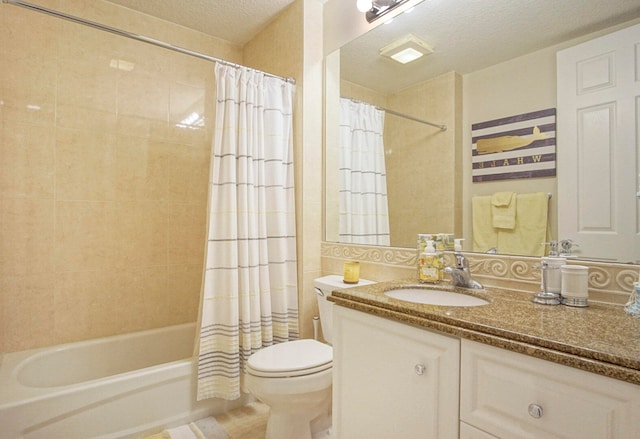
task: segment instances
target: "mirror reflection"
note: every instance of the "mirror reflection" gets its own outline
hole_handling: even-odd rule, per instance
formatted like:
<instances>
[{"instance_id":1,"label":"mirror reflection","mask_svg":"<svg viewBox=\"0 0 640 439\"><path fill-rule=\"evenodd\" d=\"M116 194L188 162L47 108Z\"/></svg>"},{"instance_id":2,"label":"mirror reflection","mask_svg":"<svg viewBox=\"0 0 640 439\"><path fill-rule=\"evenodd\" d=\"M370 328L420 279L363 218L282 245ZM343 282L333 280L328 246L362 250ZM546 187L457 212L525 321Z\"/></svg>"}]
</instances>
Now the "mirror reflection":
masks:
<instances>
[{"instance_id":1,"label":"mirror reflection","mask_svg":"<svg viewBox=\"0 0 640 439\"><path fill-rule=\"evenodd\" d=\"M540 1L522 3L497 0L480 4L452 0L423 2L412 11L366 33L327 58L330 70L340 74L339 87L327 88L326 195L326 240L414 248L417 233L451 233L464 239L464 251L495 251L497 246L474 248L473 199L489 199L504 194L522 195L537 194L546 197L543 238L529 238L538 241L528 249L512 248L502 252L510 254L538 254L549 250L540 243L563 240L558 231L558 182L555 172L497 180L472 181L473 125L557 108L556 54L559 50L633 24L640 14L638 3L622 0L611 2L590 1L576 11L575 3ZM374 182L355 181L346 171L364 175L364 171L351 168L357 157L347 158L341 147L347 132L368 131L348 125L338 108L362 103L382 112L383 126L380 136L385 152L377 154L385 169L371 172L385 177L387 212L370 212L362 206L345 205L344 194L350 192L374 193L378 200L369 204L380 206L384 195L379 178ZM540 157L555 157L555 128L543 128L548 121L527 125L528 133L517 137L532 140L541 150ZM418 46L428 48L420 59L402 64L380 53L390 46L401 45L410 36L419 41ZM574 246L573 256L602 259L596 254ZM360 233L355 226L360 220L370 227ZM343 186L349 178L352 187ZM345 219L348 213L357 219ZM387 215L388 226L381 220Z\"/></svg>"}]
</instances>

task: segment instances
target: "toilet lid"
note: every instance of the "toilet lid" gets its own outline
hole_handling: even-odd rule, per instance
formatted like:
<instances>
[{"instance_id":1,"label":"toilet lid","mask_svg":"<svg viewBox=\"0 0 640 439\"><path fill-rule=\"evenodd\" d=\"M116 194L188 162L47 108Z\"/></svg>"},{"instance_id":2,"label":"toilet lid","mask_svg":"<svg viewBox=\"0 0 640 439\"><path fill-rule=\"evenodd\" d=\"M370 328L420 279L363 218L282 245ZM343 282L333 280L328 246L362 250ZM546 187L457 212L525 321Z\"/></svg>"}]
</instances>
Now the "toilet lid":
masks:
<instances>
[{"instance_id":1,"label":"toilet lid","mask_svg":"<svg viewBox=\"0 0 640 439\"><path fill-rule=\"evenodd\" d=\"M332 367L332 347L311 339L304 339L281 343L262 349L249 357L247 364L248 373L258 376L273 377L285 377L300 376L318 372Z\"/></svg>"}]
</instances>

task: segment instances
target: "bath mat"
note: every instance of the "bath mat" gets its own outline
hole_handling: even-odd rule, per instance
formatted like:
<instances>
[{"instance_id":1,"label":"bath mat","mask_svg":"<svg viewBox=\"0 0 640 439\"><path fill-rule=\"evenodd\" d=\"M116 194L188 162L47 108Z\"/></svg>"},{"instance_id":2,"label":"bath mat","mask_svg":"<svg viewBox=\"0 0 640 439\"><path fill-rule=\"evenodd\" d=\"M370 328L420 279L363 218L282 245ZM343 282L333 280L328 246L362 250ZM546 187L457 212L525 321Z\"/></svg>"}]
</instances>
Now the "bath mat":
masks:
<instances>
[{"instance_id":1,"label":"bath mat","mask_svg":"<svg viewBox=\"0 0 640 439\"><path fill-rule=\"evenodd\" d=\"M266 427L269 411L269 407L259 402L254 402L247 405L219 415L215 417L209 417L201 419L190 424L166 430L161 433L145 437L146 439L249 439L264 438L266 433ZM324 436L320 439L325 439Z\"/></svg>"},{"instance_id":2,"label":"bath mat","mask_svg":"<svg viewBox=\"0 0 640 439\"><path fill-rule=\"evenodd\" d=\"M202 434L205 439L231 439L227 433L221 425L213 417L209 417L194 422L195 425Z\"/></svg>"},{"instance_id":3,"label":"bath mat","mask_svg":"<svg viewBox=\"0 0 640 439\"><path fill-rule=\"evenodd\" d=\"M231 439L222 426L213 417L209 417L194 422L192 423L173 428L166 429L161 433L146 437L145 439Z\"/></svg>"}]
</instances>

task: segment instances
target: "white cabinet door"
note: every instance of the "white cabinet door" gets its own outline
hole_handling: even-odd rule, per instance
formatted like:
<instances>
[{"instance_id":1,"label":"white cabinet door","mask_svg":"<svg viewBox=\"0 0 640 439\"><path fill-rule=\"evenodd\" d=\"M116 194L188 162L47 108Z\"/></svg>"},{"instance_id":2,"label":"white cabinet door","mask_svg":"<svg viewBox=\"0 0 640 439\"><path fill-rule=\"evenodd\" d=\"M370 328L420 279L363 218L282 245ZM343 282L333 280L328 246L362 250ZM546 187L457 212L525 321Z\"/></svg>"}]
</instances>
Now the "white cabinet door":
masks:
<instances>
[{"instance_id":1,"label":"white cabinet door","mask_svg":"<svg viewBox=\"0 0 640 439\"><path fill-rule=\"evenodd\" d=\"M459 339L352 310L339 306L334 306L334 332L333 437L339 439L387 439L392 438L449 439L458 437L459 414Z\"/></svg>"},{"instance_id":2,"label":"white cabinet door","mask_svg":"<svg viewBox=\"0 0 640 439\"><path fill-rule=\"evenodd\" d=\"M571 239L581 247L576 248L578 256L617 260L627 262L640 260L640 254L637 194L638 190L640 110L640 24L619 31L558 52L557 57L557 82L558 110L557 139L558 171L558 239Z\"/></svg>"},{"instance_id":3,"label":"white cabinet door","mask_svg":"<svg viewBox=\"0 0 640 439\"><path fill-rule=\"evenodd\" d=\"M636 439L640 437L638 418L640 411L640 386L505 350L462 339L461 348L461 378L460 415L462 421L503 439L539 439Z\"/></svg>"},{"instance_id":4,"label":"white cabinet door","mask_svg":"<svg viewBox=\"0 0 640 439\"><path fill-rule=\"evenodd\" d=\"M495 436L491 435L468 424L464 422L460 422L460 439L499 439Z\"/></svg>"}]
</instances>

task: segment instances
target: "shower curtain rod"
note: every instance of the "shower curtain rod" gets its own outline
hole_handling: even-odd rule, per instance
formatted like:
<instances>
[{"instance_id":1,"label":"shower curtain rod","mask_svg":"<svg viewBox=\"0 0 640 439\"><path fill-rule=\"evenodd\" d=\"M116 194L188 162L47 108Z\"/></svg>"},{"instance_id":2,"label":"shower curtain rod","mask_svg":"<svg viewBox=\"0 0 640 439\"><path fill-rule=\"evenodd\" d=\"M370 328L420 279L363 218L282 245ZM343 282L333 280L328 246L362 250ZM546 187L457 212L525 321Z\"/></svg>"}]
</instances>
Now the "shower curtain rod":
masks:
<instances>
[{"instance_id":1,"label":"shower curtain rod","mask_svg":"<svg viewBox=\"0 0 640 439\"><path fill-rule=\"evenodd\" d=\"M34 11L50 15L73 22L118 35L150 44L170 50L206 60L234 67L248 68L255 71L260 71L258 70L227 61L174 45L165 42L141 35L132 33L64 13L51 9L19 0L2 0L3 3L19 6ZM292 78L286 78L273 74L261 72L268 76L279 79L295 84L297 82Z\"/></svg>"},{"instance_id":2,"label":"shower curtain rod","mask_svg":"<svg viewBox=\"0 0 640 439\"><path fill-rule=\"evenodd\" d=\"M374 106L378 109L385 112L396 116L401 117L420 123L439 128L442 132L447 130L447 126L443 124L438 124L421 119L420 119L392 110L377 106ZM369 103L355 99L349 98L344 98L352 101L352 102L365 104L370 105Z\"/></svg>"}]
</instances>

